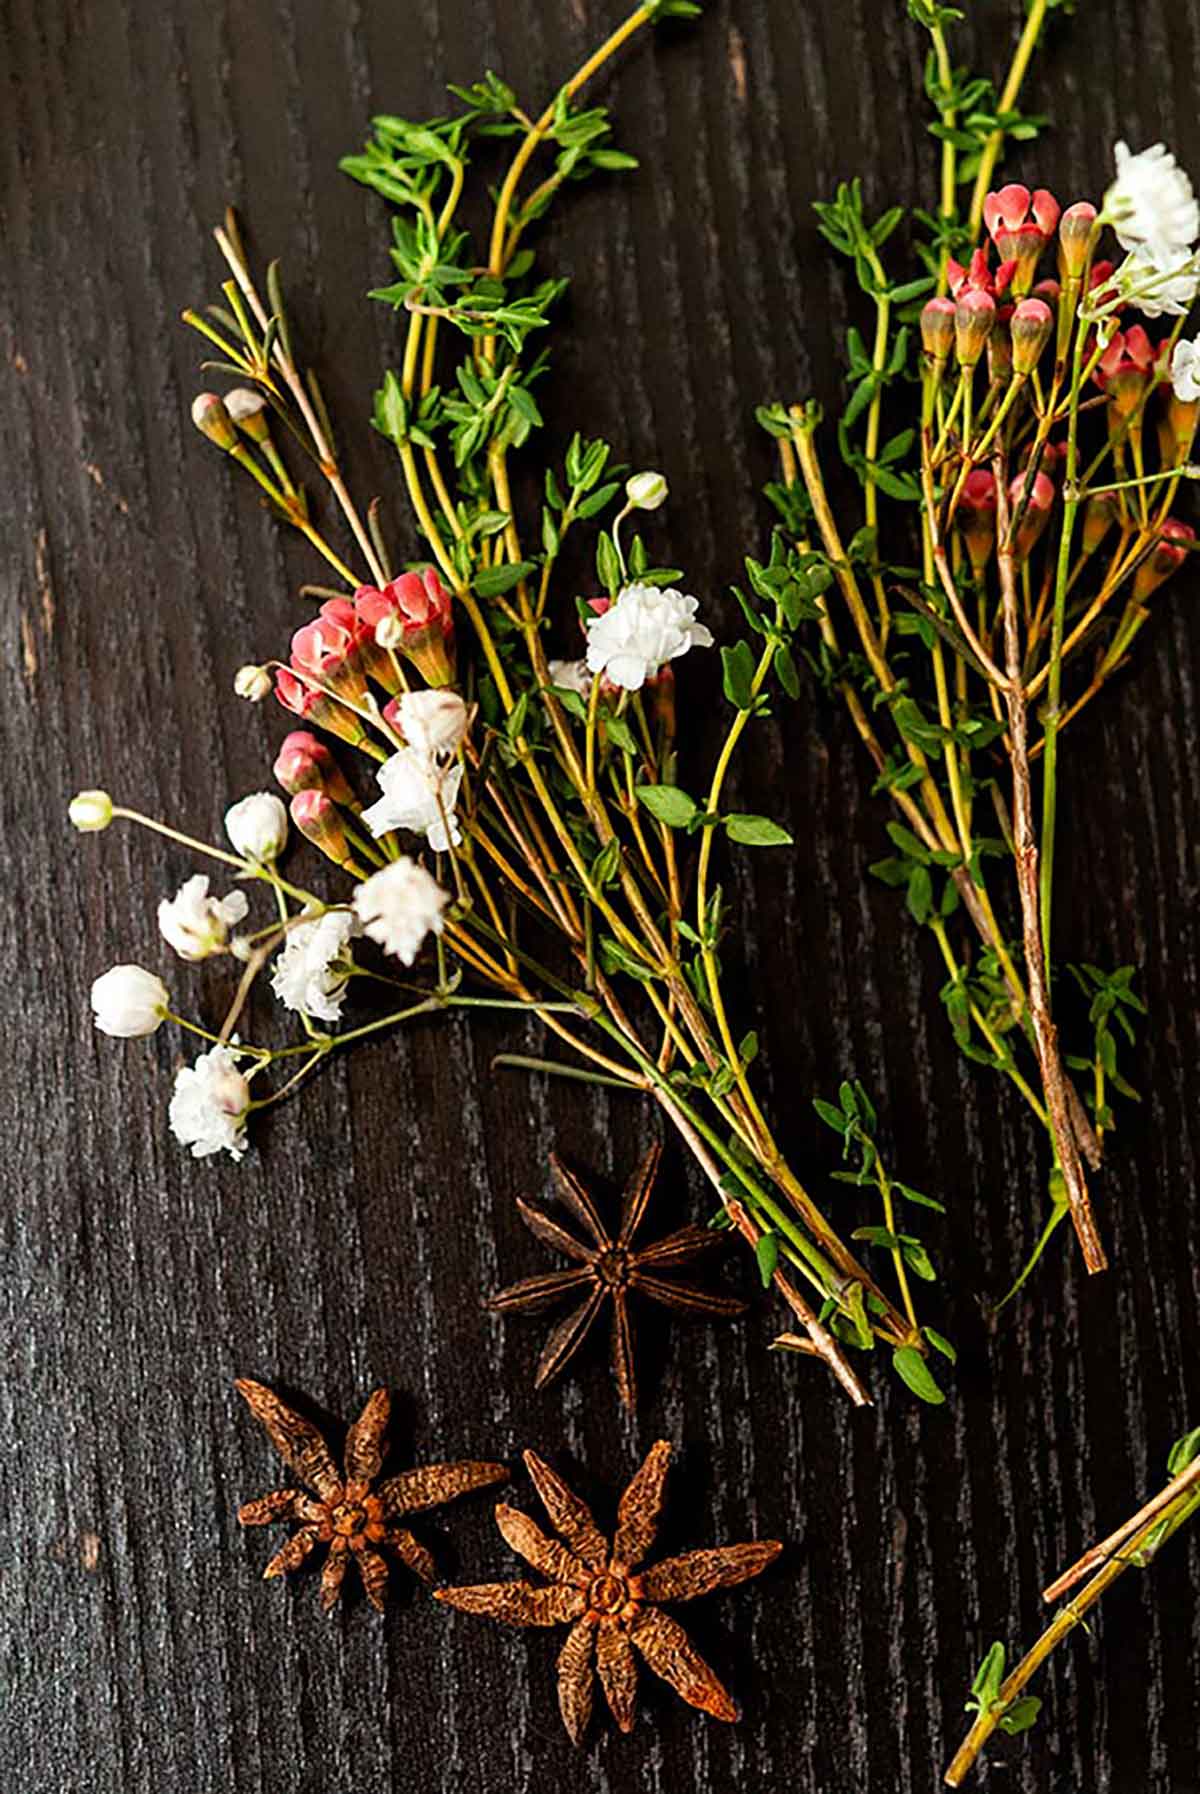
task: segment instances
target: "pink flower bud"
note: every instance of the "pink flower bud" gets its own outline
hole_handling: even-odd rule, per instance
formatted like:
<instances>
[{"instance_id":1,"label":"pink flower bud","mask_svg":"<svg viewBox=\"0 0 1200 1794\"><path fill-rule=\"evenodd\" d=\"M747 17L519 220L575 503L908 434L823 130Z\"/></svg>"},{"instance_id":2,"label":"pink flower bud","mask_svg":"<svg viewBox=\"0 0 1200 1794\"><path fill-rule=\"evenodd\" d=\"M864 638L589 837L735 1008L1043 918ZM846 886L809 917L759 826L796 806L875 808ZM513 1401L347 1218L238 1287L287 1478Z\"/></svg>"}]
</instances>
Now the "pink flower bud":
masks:
<instances>
[{"instance_id":1,"label":"pink flower bud","mask_svg":"<svg viewBox=\"0 0 1200 1794\"><path fill-rule=\"evenodd\" d=\"M1040 470L1034 478L1028 501L1024 506L1014 545L1014 559L1018 564L1026 560L1039 540L1049 522L1056 495L1052 480ZM1020 472L1012 480L1008 488L1010 518L1016 519L1022 508L1028 476L1026 472Z\"/></svg>"},{"instance_id":2,"label":"pink flower bud","mask_svg":"<svg viewBox=\"0 0 1200 1794\"><path fill-rule=\"evenodd\" d=\"M366 698L367 688L351 618L351 628L324 614L296 631L292 637L290 660L293 668L309 675L352 703L361 705Z\"/></svg>"},{"instance_id":3,"label":"pink flower bud","mask_svg":"<svg viewBox=\"0 0 1200 1794\"><path fill-rule=\"evenodd\" d=\"M997 496L995 477L989 469L976 468L968 475L963 487L956 515L957 523L965 543L975 577L979 578L993 551L996 532Z\"/></svg>"},{"instance_id":4,"label":"pink flower bud","mask_svg":"<svg viewBox=\"0 0 1200 1794\"><path fill-rule=\"evenodd\" d=\"M1119 510L1117 495L1113 493L1104 493L1089 498L1084 508L1081 542L1083 555L1090 556L1098 549L1117 519Z\"/></svg>"},{"instance_id":5,"label":"pink flower bud","mask_svg":"<svg viewBox=\"0 0 1200 1794\"><path fill-rule=\"evenodd\" d=\"M920 318L920 326L923 349L934 361L940 363L947 360L953 348L955 308L954 301L944 296L929 298L922 310Z\"/></svg>"},{"instance_id":6,"label":"pink flower bud","mask_svg":"<svg viewBox=\"0 0 1200 1794\"><path fill-rule=\"evenodd\" d=\"M1168 386L1165 400L1158 424L1158 439L1162 464L1169 468L1176 468L1188 461L1200 416L1200 400L1180 400Z\"/></svg>"},{"instance_id":7,"label":"pink flower bud","mask_svg":"<svg viewBox=\"0 0 1200 1794\"><path fill-rule=\"evenodd\" d=\"M993 275L990 269L986 248L980 247L974 251L969 266L965 268L952 258L948 258L946 266L948 282L951 294L957 301L968 291L979 291L998 299L1003 296L1012 278L1014 266L1011 262L1003 263Z\"/></svg>"},{"instance_id":8,"label":"pink flower bud","mask_svg":"<svg viewBox=\"0 0 1200 1794\"><path fill-rule=\"evenodd\" d=\"M408 572L389 582L383 589L361 586L355 595L354 606L359 620L373 632L385 615L397 618L404 628L399 651L417 667L429 685L437 687L454 682L453 614L452 602L433 567L427 567L421 572Z\"/></svg>"},{"instance_id":9,"label":"pink flower bud","mask_svg":"<svg viewBox=\"0 0 1200 1794\"><path fill-rule=\"evenodd\" d=\"M1096 207L1088 202L1076 202L1064 212L1059 222L1059 240L1058 263L1060 276L1064 280L1081 280L1097 217Z\"/></svg>"},{"instance_id":10,"label":"pink flower bud","mask_svg":"<svg viewBox=\"0 0 1200 1794\"><path fill-rule=\"evenodd\" d=\"M191 409L192 420L198 430L223 451L228 452L237 445L237 429L221 397L213 393L201 393L194 400Z\"/></svg>"},{"instance_id":11,"label":"pink flower bud","mask_svg":"<svg viewBox=\"0 0 1200 1794\"><path fill-rule=\"evenodd\" d=\"M301 718L356 746L366 738L366 732L357 716L335 700L286 669L279 668L275 676L275 695L284 707Z\"/></svg>"},{"instance_id":12,"label":"pink flower bud","mask_svg":"<svg viewBox=\"0 0 1200 1794\"><path fill-rule=\"evenodd\" d=\"M354 806L356 801L353 792L328 746L310 731L296 730L285 737L273 768L275 779L291 797L306 789L321 789L336 803Z\"/></svg>"},{"instance_id":13,"label":"pink flower bud","mask_svg":"<svg viewBox=\"0 0 1200 1794\"><path fill-rule=\"evenodd\" d=\"M1002 264L1013 263L1012 284L1014 293L1019 296L1029 293L1043 247L1052 235L1059 218L1059 205L1047 189L1038 189L1031 195L1026 187L1013 183L988 195L984 205L984 222L996 245Z\"/></svg>"},{"instance_id":14,"label":"pink flower bud","mask_svg":"<svg viewBox=\"0 0 1200 1794\"><path fill-rule=\"evenodd\" d=\"M1133 596L1134 601L1143 602L1182 565L1196 539L1196 532L1193 527L1179 519L1169 518L1163 526L1160 539L1148 558L1140 566L1134 579Z\"/></svg>"},{"instance_id":15,"label":"pink flower bud","mask_svg":"<svg viewBox=\"0 0 1200 1794\"><path fill-rule=\"evenodd\" d=\"M341 819L334 804L324 792L314 789L305 789L293 796L289 807L292 821L298 830L324 854L338 865L344 865L352 858Z\"/></svg>"},{"instance_id":16,"label":"pink flower bud","mask_svg":"<svg viewBox=\"0 0 1200 1794\"><path fill-rule=\"evenodd\" d=\"M977 287L965 287L957 301L955 313L955 339L957 358L961 367L972 370L977 364L996 320L996 306L994 297Z\"/></svg>"},{"instance_id":17,"label":"pink flower bud","mask_svg":"<svg viewBox=\"0 0 1200 1794\"><path fill-rule=\"evenodd\" d=\"M1095 381L1109 399L1109 428L1113 433L1120 428L1122 422L1136 411L1153 378L1158 351L1141 325L1133 325L1128 330L1115 332L1099 362L1094 375Z\"/></svg>"},{"instance_id":18,"label":"pink flower bud","mask_svg":"<svg viewBox=\"0 0 1200 1794\"><path fill-rule=\"evenodd\" d=\"M1020 301L1014 309L1011 322L1014 373L1021 378L1027 378L1032 374L1053 332L1054 320L1050 307L1041 299L1029 297Z\"/></svg>"}]
</instances>

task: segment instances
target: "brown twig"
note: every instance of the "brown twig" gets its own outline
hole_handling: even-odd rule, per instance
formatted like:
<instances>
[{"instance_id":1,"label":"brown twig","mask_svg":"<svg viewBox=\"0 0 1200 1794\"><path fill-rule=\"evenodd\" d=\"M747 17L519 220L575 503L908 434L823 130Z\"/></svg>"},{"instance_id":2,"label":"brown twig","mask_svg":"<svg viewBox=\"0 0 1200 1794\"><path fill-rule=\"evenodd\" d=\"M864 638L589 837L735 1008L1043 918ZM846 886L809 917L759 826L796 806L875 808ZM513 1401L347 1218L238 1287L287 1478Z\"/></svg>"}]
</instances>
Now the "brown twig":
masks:
<instances>
[{"instance_id":1,"label":"brown twig","mask_svg":"<svg viewBox=\"0 0 1200 1794\"><path fill-rule=\"evenodd\" d=\"M1072 1219L1088 1271L1093 1274L1107 1268L1107 1260L1098 1233L1080 1157L1057 1041L1057 1030L1050 1013L1044 946L1040 925L1038 847L1034 826L1027 732L1027 704L1023 680L1013 548L1008 528L1008 503L1003 455L998 454L992 462L996 481L998 562L1003 608L1007 677L1003 692L1009 726L1009 752L1012 771L1014 848L1022 918L1030 1015L1045 1093L1050 1127Z\"/></svg>"},{"instance_id":2,"label":"brown twig","mask_svg":"<svg viewBox=\"0 0 1200 1794\"><path fill-rule=\"evenodd\" d=\"M1043 1591L1043 1601L1053 1603L1086 1576L1094 1566L1115 1556L1119 1549L1131 1536L1156 1517L1182 1494L1200 1484L1200 1457L1198 1457L1132 1516L1106 1538L1095 1544Z\"/></svg>"}]
</instances>

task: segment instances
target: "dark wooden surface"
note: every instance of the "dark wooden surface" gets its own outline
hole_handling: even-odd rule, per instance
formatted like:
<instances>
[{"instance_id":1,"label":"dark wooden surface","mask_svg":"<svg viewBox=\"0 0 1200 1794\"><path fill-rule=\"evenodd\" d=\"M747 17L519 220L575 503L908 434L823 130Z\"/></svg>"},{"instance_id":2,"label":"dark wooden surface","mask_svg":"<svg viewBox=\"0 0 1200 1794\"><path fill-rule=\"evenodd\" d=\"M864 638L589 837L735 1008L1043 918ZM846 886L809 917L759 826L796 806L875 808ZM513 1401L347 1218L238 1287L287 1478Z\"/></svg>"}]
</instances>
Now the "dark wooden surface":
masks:
<instances>
[{"instance_id":1,"label":"dark wooden surface","mask_svg":"<svg viewBox=\"0 0 1200 1794\"><path fill-rule=\"evenodd\" d=\"M1044 1577L1156 1483L1169 1441L1200 1416L1200 1245L1194 1092L1200 635L1195 578L1173 587L1126 683L1069 735L1058 928L1064 957L1138 962L1151 1014L1134 1076L1147 1100L1124 1124L1097 1199L1116 1269L1087 1287L1066 1241L995 1333L979 1317L1034 1238L1045 1161L1013 1098L957 1059L938 1007L939 965L866 873L883 829L846 722L811 689L738 762L738 791L791 819L799 851L740 861L731 877L750 926L743 1016L764 1034L767 1096L787 1144L817 1180L832 1162L808 1098L854 1069L877 1095L902 1174L946 1196L951 1215L926 1233L947 1274L933 1316L964 1348L950 1403L925 1412L887 1385L875 1410L856 1416L816 1368L765 1354L775 1316L650 1336L642 1414L622 1424L599 1347L552 1393L530 1393L539 1327L482 1316L474 1292L537 1267L512 1198L544 1187L549 1146L619 1181L653 1125L632 1103L490 1075L497 1042L536 1046L533 1029L429 1027L340 1062L265 1128L244 1165L188 1162L165 1129L175 1040L114 1045L90 1029L88 982L115 958L166 965L152 906L190 868L143 837L70 838L64 801L91 782L214 837L226 798L260 786L284 721L232 699L237 664L278 647L299 613L291 588L308 569L185 421L197 357L176 316L217 284L208 228L231 197L263 252L281 255L361 484L400 505L396 469L363 422L377 372L397 355L393 322L360 296L386 269L383 208L334 172L374 109L423 114L490 62L538 104L620 12L615 0L211 0L4 0L0 7L0 566L4 592L3 967L8 1055L3 1159L4 1488L2 1785L34 1794L453 1791L759 1789L800 1794L931 1790L960 1728L968 1677L990 1638L1032 1639ZM765 527L755 495L770 460L751 418L760 398L835 392L833 354L855 300L814 232L810 201L861 169L873 205L930 190L916 35L892 0L718 0L701 27L639 46L609 85L622 139L644 168L572 199L544 243L574 288L547 406L556 438L578 422L668 473L676 493L658 539L719 617L734 621L726 586ZM275 1481L271 1452L231 1392L237 1373L291 1385L345 1418L378 1381L400 1391L399 1442L417 1457L543 1450L605 1505L658 1434L682 1447L665 1537L676 1546L759 1531L788 1541L781 1567L760 1583L690 1610L696 1635L745 1702L744 1724L726 1731L648 1685L633 1738L601 1725L575 1758L553 1707L554 1640L448 1614L407 1586L382 1624L359 1602L329 1625L310 1583L263 1586L264 1539L238 1533L235 1505ZM984 1784L1024 1794L1182 1794L1199 1786L1200 1535L1141 1580L1131 1575L1045 1677L1046 1718L1029 1741L999 1744ZM1102 187L1112 138L1167 139L1200 172L1198 0L1086 0L1036 68L1030 96L1058 120L1036 169L1067 200ZM449 1572L473 1579L512 1570L482 1499L431 1529ZM997 68L1017 30L1017 5L980 0L960 41ZM672 1149L659 1219L704 1211L704 1200ZM215 1015L229 979L174 966L171 981Z\"/></svg>"}]
</instances>

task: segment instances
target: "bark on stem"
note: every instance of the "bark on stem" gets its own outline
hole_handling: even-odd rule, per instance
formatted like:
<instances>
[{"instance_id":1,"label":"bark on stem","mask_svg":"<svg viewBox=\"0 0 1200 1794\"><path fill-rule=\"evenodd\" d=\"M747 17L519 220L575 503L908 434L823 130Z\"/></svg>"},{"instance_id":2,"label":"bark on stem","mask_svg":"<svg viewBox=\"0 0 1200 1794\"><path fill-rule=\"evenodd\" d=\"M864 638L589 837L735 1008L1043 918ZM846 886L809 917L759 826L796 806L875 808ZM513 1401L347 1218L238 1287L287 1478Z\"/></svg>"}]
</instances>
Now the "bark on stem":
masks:
<instances>
[{"instance_id":1,"label":"bark on stem","mask_svg":"<svg viewBox=\"0 0 1200 1794\"><path fill-rule=\"evenodd\" d=\"M1024 689L1014 560L1008 527L1008 506L1003 455L996 455L993 465L996 479L998 563L1003 607L1007 676L1002 692L1008 716L1013 795L1013 830L1030 1014L1046 1099L1050 1128L1072 1220L1090 1275L1108 1268L1095 1221L1071 1116L1055 1026L1050 1011L1039 903L1039 856L1033 817L1027 730L1027 703Z\"/></svg>"}]
</instances>

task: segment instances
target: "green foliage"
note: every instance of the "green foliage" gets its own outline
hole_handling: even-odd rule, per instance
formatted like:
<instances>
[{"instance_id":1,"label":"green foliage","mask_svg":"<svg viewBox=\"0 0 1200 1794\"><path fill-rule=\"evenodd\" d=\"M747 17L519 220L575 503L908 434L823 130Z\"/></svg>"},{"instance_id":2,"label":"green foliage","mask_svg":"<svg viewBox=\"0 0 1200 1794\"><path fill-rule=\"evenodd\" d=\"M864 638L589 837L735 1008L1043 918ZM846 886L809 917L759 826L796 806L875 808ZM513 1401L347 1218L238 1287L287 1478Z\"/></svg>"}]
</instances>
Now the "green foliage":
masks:
<instances>
[{"instance_id":1,"label":"green foliage","mask_svg":"<svg viewBox=\"0 0 1200 1794\"><path fill-rule=\"evenodd\" d=\"M1093 1050L1091 1058L1067 1055L1067 1063L1072 1069L1092 1073L1091 1088L1085 1087L1085 1097L1099 1129L1110 1132L1115 1126L1114 1114L1105 1098L1109 1087L1131 1100L1140 1101L1140 1095L1117 1070L1118 1036L1131 1046L1135 1043L1133 1016L1146 1014L1145 1005L1132 989L1136 968L1125 965L1108 974L1092 964L1072 965L1066 967L1089 1003L1088 1017L1093 1029Z\"/></svg>"},{"instance_id":2,"label":"green foliage","mask_svg":"<svg viewBox=\"0 0 1200 1794\"><path fill-rule=\"evenodd\" d=\"M1005 1704L1001 1697L1006 1661L1005 1647L998 1641L989 1647L971 1685L971 1696L965 1704L967 1710L989 1715L1003 1709L998 1720L999 1729L1011 1735L1016 1735L1032 1727L1039 1715L1042 1703L1038 1697L1024 1695Z\"/></svg>"}]
</instances>

